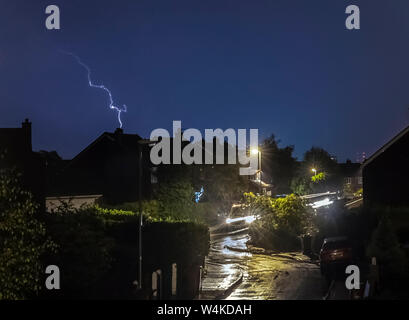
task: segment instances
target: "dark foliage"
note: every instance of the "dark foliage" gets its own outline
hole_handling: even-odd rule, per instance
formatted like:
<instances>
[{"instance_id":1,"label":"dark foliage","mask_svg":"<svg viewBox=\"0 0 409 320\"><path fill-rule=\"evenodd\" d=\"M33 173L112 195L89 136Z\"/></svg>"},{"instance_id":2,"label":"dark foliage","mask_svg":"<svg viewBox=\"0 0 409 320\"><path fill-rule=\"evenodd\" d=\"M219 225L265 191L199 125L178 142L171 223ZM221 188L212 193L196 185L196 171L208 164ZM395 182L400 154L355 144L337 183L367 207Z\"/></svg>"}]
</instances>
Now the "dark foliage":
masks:
<instances>
[{"instance_id":1,"label":"dark foliage","mask_svg":"<svg viewBox=\"0 0 409 320\"><path fill-rule=\"evenodd\" d=\"M138 270L138 234L139 216L130 212L115 210L101 209L97 207L78 210L69 209L58 212L44 214L42 218L52 238L58 245L57 253L47 256L46 263L59 266L61 273L61 289L58 293L42 291L42 298L99 298L130 299L136 297L134 282L137 278ZM149 280L152 272L158 269L168 269L173 262L182 265L190 265L194 263L200 265L209 248L209 236L207 226L191 222L175 222L153 221L149 218L144 220L143 233L143 277L147 296L149 296Z\"/></svg>"}]
</instances>

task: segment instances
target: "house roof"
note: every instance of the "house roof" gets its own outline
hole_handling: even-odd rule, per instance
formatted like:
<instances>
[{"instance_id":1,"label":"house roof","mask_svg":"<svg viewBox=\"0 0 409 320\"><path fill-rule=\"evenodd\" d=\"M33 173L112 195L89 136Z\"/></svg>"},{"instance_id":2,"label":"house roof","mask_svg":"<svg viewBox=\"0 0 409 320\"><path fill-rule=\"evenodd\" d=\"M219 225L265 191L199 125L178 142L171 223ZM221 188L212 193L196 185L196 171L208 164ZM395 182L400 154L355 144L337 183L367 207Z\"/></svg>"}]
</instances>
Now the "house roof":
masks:
<instances>
[{"instance_id":1,"label":"house roof","mask_svg":"<svg viewBox=\"0 0 409 320\"><path fill-rule=\"evenodd\" d=\"M21 158L23 161L26 154L32 152L31 139L31 123L26 120L20 128L0 128L0 155L2 155L5 150L7 154L13 157Z\"/></svg>"},{"instance_id":2,"label":"house roof","mask_svg":"<svg viewBox=\"0 0 409 320\"><path fill-rule=\"evenodd\" d=\"M114 132L115 133L105 132L102 134L95 140L78 154L68 163L68 167L74 163L79 159L97 144L104 139L108 139L119 144L122 147L126 149L136 149L138 141L142 139L138 134L124 134L121 128ZM120 136L120 139L117 138Z\"/></svg>"},{"instance_id":3,"label":"house roof","mask_svg":"<svg viewBox=\"0 0 409 320\"><path fill-rule=\"evenodd\" d=\"M394 144L404 136L409 133L409 126L408 126L400 132L388 142L378 150L369 158L363 163L361 167L362 169L374 160L384 152L390 147Z\"/></svg>"},{"instance_id":4,"label":"house roof","mask_svg":"<svg viewBox=\"0 0 409 320\"><path fill-rule=\"evenodd\" d=\"M347 163L339 163L338 166L340 170L342 175L345 177L351 177L356 175L359 171L361 167L361 164L359 163L345 162Z\"/></svg>"}]
</instances>

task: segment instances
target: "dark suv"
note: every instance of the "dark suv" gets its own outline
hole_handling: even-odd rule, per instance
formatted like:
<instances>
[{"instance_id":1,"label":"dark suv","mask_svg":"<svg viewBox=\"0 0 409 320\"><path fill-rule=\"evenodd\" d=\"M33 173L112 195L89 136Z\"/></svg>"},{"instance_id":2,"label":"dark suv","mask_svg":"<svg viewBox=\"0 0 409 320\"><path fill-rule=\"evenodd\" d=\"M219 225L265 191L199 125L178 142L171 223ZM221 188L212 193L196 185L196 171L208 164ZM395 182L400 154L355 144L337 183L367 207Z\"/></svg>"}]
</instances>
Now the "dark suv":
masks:
<instances>
[{"instance_id":1,"label":"dark suv","mask_svg":"<svg viewBox=\"0 0 409 320\"><path fill-rule=\"evenodd\" d=\"M350 242L347 237L335 237L333 238L325 238L322 246L320 252L320 264L321 274L326 275L332 267L334 271L338 267L345 267L348 265L353 263L354 259L352 244Z\"/></svg>"}]
</instances>

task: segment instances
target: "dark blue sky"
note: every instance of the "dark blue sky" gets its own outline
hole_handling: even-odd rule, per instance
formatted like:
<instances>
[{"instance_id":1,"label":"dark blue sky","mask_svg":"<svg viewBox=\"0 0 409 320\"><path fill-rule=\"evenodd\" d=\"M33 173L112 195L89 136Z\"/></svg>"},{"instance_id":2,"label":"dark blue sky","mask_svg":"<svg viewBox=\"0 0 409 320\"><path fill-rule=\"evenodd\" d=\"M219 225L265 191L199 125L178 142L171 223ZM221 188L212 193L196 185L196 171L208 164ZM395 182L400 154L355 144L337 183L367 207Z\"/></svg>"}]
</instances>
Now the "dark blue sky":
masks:
<instances>
[{"instance_id":1,"label":"dark blue sky","mask_svg":"<svg viewBox=\"0 0 409 320\"><path fill-rule=\"evenodd\" d=\"M273 133L285 144L294 144L298 158L313 145L323 147L340 159L356 158L356 153L364 151L369 155L409 123L409 1L277 0L208 0L104 1L56 0L42 1L0 0L0 127L16 127L27 117L33 121L33 145L35 149L56 150L64 157L72 157L104 131L113 131L118 125L115 112L108 108L107 96L102 91L88 87L85 70L70 57L58 52L63 49L77 53L92 69L94 82L105 84L112 91L115 101L128 106L128 113L123 114L124 131L148 137L154 128L171 128L172 120L182 120L183 128L259 128L261 138ZM345 7L350 4L359 4L361 11L361 31L348 31L345 27ZM50 4L58 4L61 11L61 31L48 31L45 27L45 7Z\"/></svg>"}]
</instances>

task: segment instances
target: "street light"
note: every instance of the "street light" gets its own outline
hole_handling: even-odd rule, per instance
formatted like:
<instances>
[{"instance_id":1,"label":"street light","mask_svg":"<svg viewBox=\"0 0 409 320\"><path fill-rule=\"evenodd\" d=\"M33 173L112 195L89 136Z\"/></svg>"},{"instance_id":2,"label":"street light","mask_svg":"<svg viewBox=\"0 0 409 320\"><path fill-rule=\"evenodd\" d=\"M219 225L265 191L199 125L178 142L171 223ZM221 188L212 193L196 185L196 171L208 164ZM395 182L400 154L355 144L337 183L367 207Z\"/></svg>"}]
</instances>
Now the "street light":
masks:
<instances>
[{"instance_id":1,"label":"street light","mask_svg":"<svg viewBox=\"0 0 409 320\"><path fill-rule=\"evenodd\" d=\"M259 148L252 148L251 150L251 154L253 155L257 155L258 157L258 168L257 175L256 179L260 181L261 184L261 152Z\"/></svg>"},{"instance_id":2,"label":"street light","mask_svg":"<svg viewBox=\"0 0 409 320\"><path fill-rule=\"evenodd\" d=\"M252 148L251 151L252 154L255 155L259 153L259 149L257 148Z\"/></svg>"},{"instance_id":3,"label":"street light","mask_svg":"<svg viewBox=\"0 0 409 320\"><path fill-rule=\"evenodd\" d=\"M316 175L317 174L317 170L314 168L312 168L311 171L315 173L313 174Z\"/></svg>"},{"instance_id":4,"label":"street light","mask_svg":"<svg viewBox=\"0 0 409 320\"><path fill-rule=\"evenodd\" d=\"M139 221L139 270L138 285L138 289L142 289L142 227L143 223L142 202L142 168L143 168L142 164L143 150L142 146L151 145L155 143L147 139L142 139L138 141L138 169L138 196L139 216L140 214Z\"/></svg>"}]
</instances>

